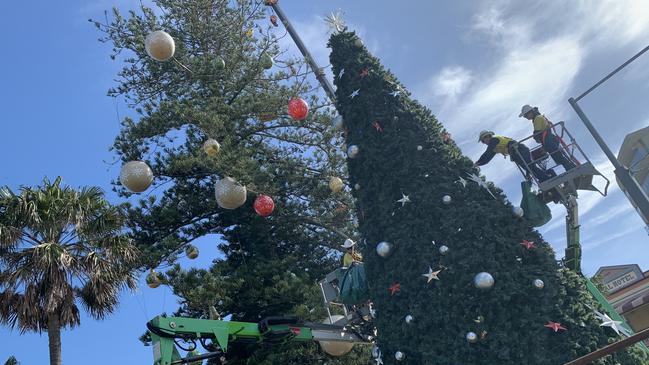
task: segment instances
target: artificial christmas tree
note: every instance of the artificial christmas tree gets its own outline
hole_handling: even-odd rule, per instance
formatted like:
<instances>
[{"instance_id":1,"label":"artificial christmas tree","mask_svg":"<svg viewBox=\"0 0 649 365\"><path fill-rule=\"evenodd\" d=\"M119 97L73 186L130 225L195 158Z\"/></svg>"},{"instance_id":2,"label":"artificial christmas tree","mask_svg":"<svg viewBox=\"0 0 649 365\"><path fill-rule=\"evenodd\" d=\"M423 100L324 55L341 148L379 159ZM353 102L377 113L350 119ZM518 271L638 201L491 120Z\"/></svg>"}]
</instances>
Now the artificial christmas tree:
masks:
<instances>
[{"instance_id":1,"label":"artificial christmas tree","mask_svg":"<svg viewBox=\"0 0 649 365\"><path fill-rule=\"evenodd\" d=\"M603 346L616 339L616 333L609 328L601 328L592 308L599 308L586 290L582 278L557 264L553 250L524 218L519 220L500 190L480 179L471 161L463 155L442 126L428 110L412 99L391 73L385 70L376 58L370 55L354 33L344 31L335 34L329 39L338 110L343 117L347 145L355 149L347 154L351 185L363 187L354 191L368 283L375 308L379 350L384 364L537 364L558 365ZM647 364L647 355L635 348L601 360L597 364Z\"/></svg>"}]
</instances>

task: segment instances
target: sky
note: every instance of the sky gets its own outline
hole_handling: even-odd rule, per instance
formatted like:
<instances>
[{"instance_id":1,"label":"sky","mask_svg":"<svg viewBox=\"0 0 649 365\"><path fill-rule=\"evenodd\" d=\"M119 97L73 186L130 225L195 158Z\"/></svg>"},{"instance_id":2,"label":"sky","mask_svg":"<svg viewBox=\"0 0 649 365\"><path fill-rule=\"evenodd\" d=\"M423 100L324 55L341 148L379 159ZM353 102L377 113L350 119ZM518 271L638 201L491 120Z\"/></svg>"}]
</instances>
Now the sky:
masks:
<instances>
[{"instance_id":1,"label":"sky","mask_svg":"<svg viewBox=\"0 0 649 365\"><path fill-rule=\"evenodd\" d=\"M328 66L327 28L322 18L333 10L341 9L350 28L358 32L370 50L396 75L416 99L428 106L453 136L465 154L476 160L484 147L476 142L478 132L486 128L521 140L531 132L529 121L517 117L523 103L536 106L553 121L563 120L591 160L612 183L606 199L595 193L581 193L579 198L584 272L591 275L601 266L634 263L649 271L649 255L644 254L649 241L644 225L614 181L613 168L567 103L569 97L578 95L649 43L649 4L645 1L471 1L402 1L395 12L394 2L359 0L354 2L339 0L315 1L281 0L282 7L321 66ZM109 58L110 46L97 41L99 35L87 18L103 18L103 11L115 6L124 11L138 6L138 0L71 0L56 2L3 2L0 6L0 32L3 36L3 56L0 60L0 124L2 132L0 147L0 186L37 185L44 176L60 176L71 186L97 185L105 189L110 201L119 202L110 185L120 171L114 154L108 150L119 129L119 119L130 113L121 101L106 96L121 65ZM62 332L64 364L152 364L152 349L143 347L137 339L145 330L145 321L160 313L176 310L176 299L168 288L149 289L143 283L136 293L122 293L120 309L105 321L96 321L83 315L81 327ZM649 55L645 55L583 100L581 106L616 154L626 134L649 124L646 102L649 89ZM0 326L0 363L13 354L26 365L48 363L47 335L25 334ZM496 157L482 172L504 190L513 203L520 202L520 177L511 162ZM539 230L561 258L565 245L564 207L552 205L553 220ZM217 253L215 238L205 238L196 243L202 254L196 262L181 262L187 266L206 266ZM282 46L295 48L289 41Z\"/></svg>"}]
</instances>

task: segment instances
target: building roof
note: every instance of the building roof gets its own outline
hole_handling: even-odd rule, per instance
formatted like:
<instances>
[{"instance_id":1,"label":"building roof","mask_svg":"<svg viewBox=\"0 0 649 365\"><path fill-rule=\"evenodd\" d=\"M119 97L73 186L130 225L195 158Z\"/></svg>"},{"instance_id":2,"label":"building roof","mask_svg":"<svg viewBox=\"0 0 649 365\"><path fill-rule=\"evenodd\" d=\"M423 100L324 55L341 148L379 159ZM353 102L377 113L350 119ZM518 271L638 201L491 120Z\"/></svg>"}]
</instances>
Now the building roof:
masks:
<instances>
[{"instance_id":1,"label":"building roof","mask_svg":"<svg viewBox=\"0 0 649 365\"><path fill-rule=\"evenodd\" d=\"M633 158L633 150L635 146L639 140L644 139L649 140L649 127L645 127L629 134L625 138L620 148L618 155L618 159L623 165L628 167L631 162Z\"/></svg>"}]
</instances>

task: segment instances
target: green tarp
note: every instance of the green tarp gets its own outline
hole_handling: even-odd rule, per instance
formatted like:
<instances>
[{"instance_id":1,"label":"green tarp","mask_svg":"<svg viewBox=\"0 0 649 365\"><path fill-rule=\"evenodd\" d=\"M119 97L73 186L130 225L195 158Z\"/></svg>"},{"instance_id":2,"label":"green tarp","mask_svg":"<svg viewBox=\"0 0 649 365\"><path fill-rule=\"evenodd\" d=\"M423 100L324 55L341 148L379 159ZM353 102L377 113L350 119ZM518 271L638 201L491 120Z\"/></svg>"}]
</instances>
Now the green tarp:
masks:
<instances>
[{"instance_id":1,"label":"green tarp","mask_svg":"<svg viewBox=\"0 0 649 365\"><path fill-rule=\"evenodd\" d=\"M524 212L524 216L533 227L538 227L542 226L551 220L552 217L550 209L543 201L541 197L532 192L532 184L528 181L523 181L521 184L522 194L522 198L520 206Z\"/></svg>"},{"instance_id":2,"label":"green tarp","mask_svg":"<svg viewBox=\"0 0 649 365\"><path fill-rule=\"evenodd\" d=\"M338 281L340 284L340 299L344 304L351 305L363 302L369 299L369 296L363 264L359 262L356 262L346 269L342 269L338 271Z\"/></svg>"}]
</instances>

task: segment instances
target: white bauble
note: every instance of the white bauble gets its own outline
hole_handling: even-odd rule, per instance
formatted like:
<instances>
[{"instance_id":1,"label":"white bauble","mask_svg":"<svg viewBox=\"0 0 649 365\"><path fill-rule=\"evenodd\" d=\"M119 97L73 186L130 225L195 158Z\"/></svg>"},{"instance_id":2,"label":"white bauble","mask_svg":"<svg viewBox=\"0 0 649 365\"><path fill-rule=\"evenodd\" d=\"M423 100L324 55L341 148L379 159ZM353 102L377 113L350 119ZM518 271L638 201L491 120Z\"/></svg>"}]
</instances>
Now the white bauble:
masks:
<instances>
[{"instance_id":1,"label":"white bauble","mask_svg":"<svg viewBox=\"0 0 649 365\"><path fill-rule=\"evenodd\" d=\"M148 55L154 59L158 61L166 61L171 58L172 58L175 52L175 44L173 38L167 33L161 30L160 30L149 33L145 40L145 48Z\"/></svg>"},{"instance_id":2,"label":"white bauble","mask_svg":"<svg viewBox=\"0 0 649 365\"><path fill-rule=\"evenodd\" d=\"M246 187L239 184L233 178L225 177L217 182L215 186L215 191L217 203L219 206L225 209L236 209L245 203L247 194Z\"/></svg>"},{"instance_id":3,"label":"white bauble","mask_svg":"<svg viewBox=\"0 0 649 365\"><path fill-rule=\"evenodd\" d=\"M336 357L342 356L348 353L352 350L354 344L349 342L329 341L319 341L320 345L325 352L330 355ZM332 315L331 320L335 323L341 319L346 318L342 315ZM321 323L328 324L332 324L329 318L325 318Z\"/></svg>"},{"instance_id":4,"label":"white bauble","mask_svg":"<svg viewBox=\"0 0 649 365\"><path fill-rule=\"evenodd\" d=\"M139 193L145 191L153 183L153 173L150 167L144 161L130 161L122 166L120 173L120 183L132 192Z\"/></svg>"}]
</instances>

